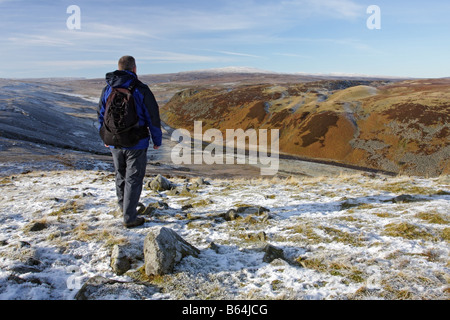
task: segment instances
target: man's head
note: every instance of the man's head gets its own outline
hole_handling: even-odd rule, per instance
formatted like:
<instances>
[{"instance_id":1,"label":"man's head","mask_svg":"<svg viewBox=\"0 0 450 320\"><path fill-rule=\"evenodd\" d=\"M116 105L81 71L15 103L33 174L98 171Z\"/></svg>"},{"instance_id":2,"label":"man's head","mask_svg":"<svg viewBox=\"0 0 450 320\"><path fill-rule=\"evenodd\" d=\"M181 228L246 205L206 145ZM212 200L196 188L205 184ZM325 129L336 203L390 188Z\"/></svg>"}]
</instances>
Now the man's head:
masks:
<instances>
[{"instance_id":1,"label":"man's head","mask_svg":"<svg viewBox=\"0 0 450 320\"><path fill-rule=\"evenodd\" d=\"M131 56L124 56L120 58L118 64L118 69L122 71L130 71L136 73L136 64L135 59Z\"/></svg>"}]
</instances>

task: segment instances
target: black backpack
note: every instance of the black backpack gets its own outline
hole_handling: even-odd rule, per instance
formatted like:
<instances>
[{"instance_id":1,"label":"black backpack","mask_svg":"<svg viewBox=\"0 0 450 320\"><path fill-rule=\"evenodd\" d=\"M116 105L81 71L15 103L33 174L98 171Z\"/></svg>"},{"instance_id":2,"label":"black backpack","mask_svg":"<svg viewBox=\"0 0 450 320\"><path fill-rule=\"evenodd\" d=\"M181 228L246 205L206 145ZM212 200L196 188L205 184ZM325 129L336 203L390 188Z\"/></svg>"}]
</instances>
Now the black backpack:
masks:
<instances>
[{"instance_id":1,"label":"black backpack","mask_svg":"<svg viewBox=\"0 0 450 320\"><path fill-rule=\"evenodd\" d=\"M124 147L126 148L135 146L140 140L149 136L148 128L139 126L139 120L136 107L136 103L133 94L136 84L136 80L127 88L111 88L111 92L106 102L103 125L100 130L100 136L105 144L109 146L119 147Z\"/></svg>"}]
</instances>

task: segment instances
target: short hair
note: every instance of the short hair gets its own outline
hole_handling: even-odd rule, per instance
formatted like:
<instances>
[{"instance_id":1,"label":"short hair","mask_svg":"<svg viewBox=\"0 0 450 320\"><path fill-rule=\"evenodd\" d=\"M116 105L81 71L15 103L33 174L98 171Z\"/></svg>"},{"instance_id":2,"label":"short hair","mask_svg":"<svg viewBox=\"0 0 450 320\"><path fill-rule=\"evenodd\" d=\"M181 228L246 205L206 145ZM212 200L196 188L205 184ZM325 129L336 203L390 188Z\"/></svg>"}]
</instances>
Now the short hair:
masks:
<instances>
[{"instance_id":1,"label":"short hair","mask_svg":"<svg viewBox=\"0 0 450 320\"><path fill-rule=\"evenodd\" d=\"M118 63L119 70L124 71L134 71L132 70L136 67L136 63L134 57L130 56L124 56L122 57L121 57Z\"/></svg>"}]
</instances>

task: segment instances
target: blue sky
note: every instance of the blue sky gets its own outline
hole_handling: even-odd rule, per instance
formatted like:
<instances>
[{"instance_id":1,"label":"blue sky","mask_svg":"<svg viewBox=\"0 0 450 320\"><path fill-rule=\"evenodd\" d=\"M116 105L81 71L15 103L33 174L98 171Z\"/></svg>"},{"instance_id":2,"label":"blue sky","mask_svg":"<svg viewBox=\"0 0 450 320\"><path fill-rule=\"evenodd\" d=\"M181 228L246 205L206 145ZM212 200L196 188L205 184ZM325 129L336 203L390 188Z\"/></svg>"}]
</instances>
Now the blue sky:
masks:
<instances>
[{"instance_id":1,"label":"blue sky","mask_svg":"<svg viewBox=\"0 0 450 320\"><path fill-rule=\"evenodd\" d=\"M110 0L92 1L78 0L62 1L0 0L0 78L48 77L75 77L100 78L117 67L117 60L123 55L134 55L137 61L139 74L153 74L235 66L249 67L285 73L300 72L318 74L338 73L433 78L450 76L450 1L436 0L421 1L411 0L371 0L367 1L347 0L208 0L120 1ZM381 30L370 30L365 23L370 16L366 9L371 5L377 5L381 10ZM81 9L80 30L70 30L65 23L71 15L66 10L71 5L76 5Z\"/></svg>"}]
</instances>

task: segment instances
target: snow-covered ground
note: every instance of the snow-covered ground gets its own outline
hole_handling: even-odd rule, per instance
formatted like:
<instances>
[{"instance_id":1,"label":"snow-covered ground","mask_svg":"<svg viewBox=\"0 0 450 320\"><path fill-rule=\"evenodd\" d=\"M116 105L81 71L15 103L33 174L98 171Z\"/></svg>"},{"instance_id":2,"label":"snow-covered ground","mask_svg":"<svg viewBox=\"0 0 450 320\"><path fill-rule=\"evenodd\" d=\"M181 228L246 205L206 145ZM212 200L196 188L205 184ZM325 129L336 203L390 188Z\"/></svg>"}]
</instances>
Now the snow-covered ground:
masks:
<instances>
[{"instance_id":1,"label":"snow-covered ground","mask_svg":"<svg viewBox=\"0 0 450 320\"><path fill-rule=\"evenodd\" d=\"M169 208L156 210L143 227L128 230L123 227L121 217L115 214L115 194L113 176L109 171L37 171L0 178L0 299L73 299L81 285L95 275L127 282L135 281L128 275L116 276L110 266L110 256L114 244L142 243L149 230L163 226L172 229L201 251L199 258L185 257L172 274L152 279L152 284L160 288L159 292L148 295L147 299L448 299L450 275L449 253L450 229L450 177L432 179L374 176L359 174L324 178L261 179L207 180L211 183L193 189L186 180L171 179L180 191L184 185L192 188L191 194L143 191L141 201L146 205L160 201L165 202ZM229 210L246 206L261 206L270 210L267 214L259 215L244 211L239 219L227 222L220 216ZM285 260L263 261L266 243L283 249ZM130 292L113 297L105 295L105 299L134 299L139 296Z\"/></svg>"}]
</instances>

